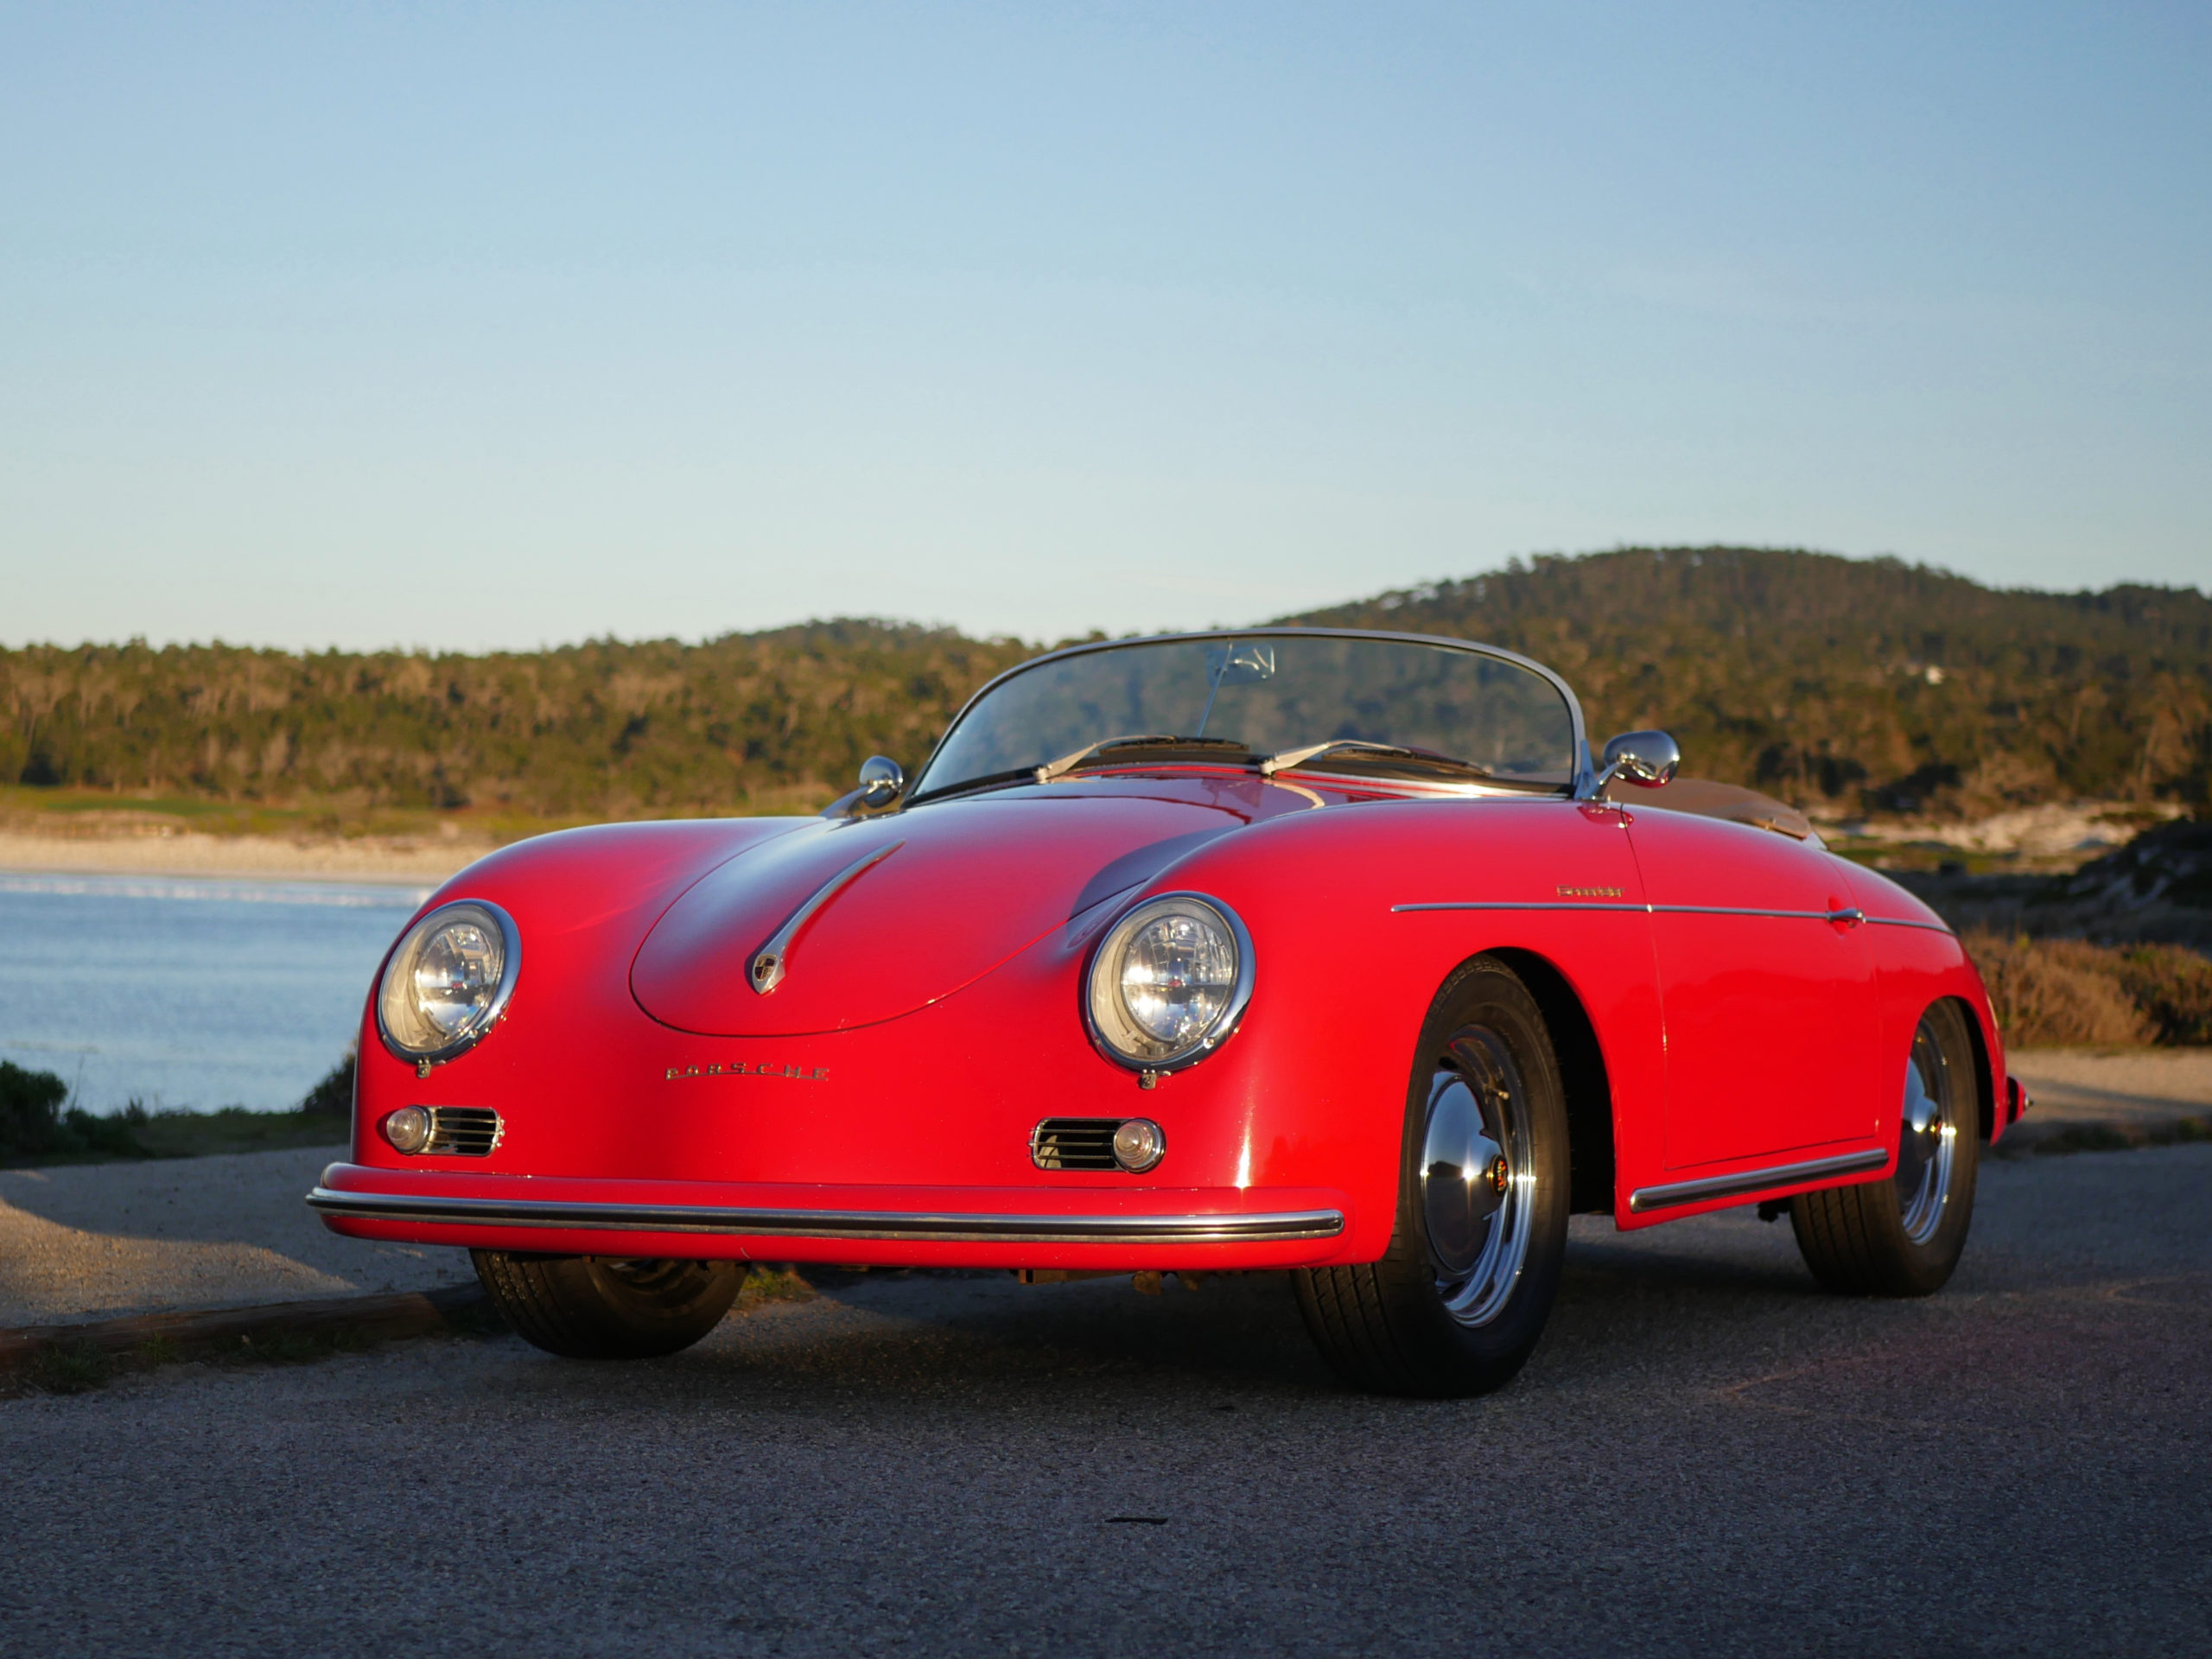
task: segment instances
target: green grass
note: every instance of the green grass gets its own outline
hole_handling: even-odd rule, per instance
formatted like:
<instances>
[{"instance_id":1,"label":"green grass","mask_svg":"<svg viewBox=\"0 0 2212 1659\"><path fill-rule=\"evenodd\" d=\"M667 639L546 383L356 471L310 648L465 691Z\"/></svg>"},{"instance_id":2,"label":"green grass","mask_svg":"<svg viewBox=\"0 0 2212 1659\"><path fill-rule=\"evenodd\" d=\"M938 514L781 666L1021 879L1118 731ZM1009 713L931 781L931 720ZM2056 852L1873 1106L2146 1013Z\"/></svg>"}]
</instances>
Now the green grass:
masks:
<instances>
[{"instance_id":1,"label":"green grass","mask_svg":"<svg viewBox=\"0 0 2212 1659\"><path fill-rule=\"evenodd\" d=\"M235 1106L208 1112L176 1109L149 1112L137 1099L115 1115L98 1116L68 1104L69 1088L60 1076L0 1061L0 1168L193 1157L210 1154L342 1145L349 1139L355 1062L350 1051L308 1094L296 1109L285 1112L255 1111Z\"/></svg>"},{"instance_id":2,"label":"green grass","mask_svg":"<svg viewBox=\"0 0 2212 1659\"><path fill-rule=\"evenodd\" d=\"M32 1390L51 1394L71 1395L88 1392L105 1385L117 1369L111 1357L88 1346L59 1344L41 1350L31 1357L20 1374L20 1382Z\"/></svg>"},{"instance_id":3,"label":"green grass","mask_svg":"<svg viewBox=\"0 0 2212 1659\"><path fill-rule=\"evenodd\" d=\"M344 1144L350 1137L350 1121L346 1116L301 1111L270 1113L231 1108L208 1113L167 1112L151 1115L137 1135L151 1157L173 1158Z\"/></svg>"},{"instance_id":4,"label":"green grass","mask_svg":"<svg viewBox=\"0 0 2212 1659\"><path fill-rule=\"evenodd\" d=\"M269 1113L232 1108L208 1113L178 1111L150 1114L130 1128L128 1146L112 1145L92 1150L59 1150L0 1158L0 1168L52 1167L319 1147L343 1147L350 1138L350 1122L346 1117L305 1112Z\"/></svg>"},{"instance_id":5,"label":"green grass","mask_svg":"<svg viewBox=\"0 0 2212 1659\"><path fill-rule=\"evenodd\" d=\"M779 1302L805 1302L815 1299L817 1293L793 1266L755 1263L752 1268L732 1308L734 1312L743 1314L766 1304Z\"/></svg>"}]
</instances>

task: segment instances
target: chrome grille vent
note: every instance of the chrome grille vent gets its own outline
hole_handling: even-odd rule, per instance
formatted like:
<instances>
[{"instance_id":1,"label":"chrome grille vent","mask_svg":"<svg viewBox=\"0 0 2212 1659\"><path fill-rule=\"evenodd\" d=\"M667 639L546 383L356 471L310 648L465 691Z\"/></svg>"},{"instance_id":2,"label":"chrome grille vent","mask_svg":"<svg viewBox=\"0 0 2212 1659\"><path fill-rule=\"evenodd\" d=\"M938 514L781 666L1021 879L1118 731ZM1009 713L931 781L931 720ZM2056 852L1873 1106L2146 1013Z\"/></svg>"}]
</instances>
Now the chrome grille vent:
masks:
<instances>
[{"instance_id":1,"label":"chrome grille vent","mask_svg":"<svg viewBox=\"0 0 2212 1659\"><path fill-rule=\"evenodd\" d=\"M487 1157L500 1141L504 1127L499 1114L490 1108L435 1107L428 1109L432 1121L432 1134L422 1151L431 1155Z\"/></svg>"},{"instance_id":2,"label":"chrome grille vent","mask_svg":"<svg viewBox=\"0 0 2212 1659\"><path fill-rule=\"evenodd\" d=\"M1108 1118L1048 1118L1038 1123L1031 1137L1032 1160L1039 1169L1114 1172L1120 1168L1113 1152L1114 1135L1126 1120Z\"/></svg>"}]
</instances>

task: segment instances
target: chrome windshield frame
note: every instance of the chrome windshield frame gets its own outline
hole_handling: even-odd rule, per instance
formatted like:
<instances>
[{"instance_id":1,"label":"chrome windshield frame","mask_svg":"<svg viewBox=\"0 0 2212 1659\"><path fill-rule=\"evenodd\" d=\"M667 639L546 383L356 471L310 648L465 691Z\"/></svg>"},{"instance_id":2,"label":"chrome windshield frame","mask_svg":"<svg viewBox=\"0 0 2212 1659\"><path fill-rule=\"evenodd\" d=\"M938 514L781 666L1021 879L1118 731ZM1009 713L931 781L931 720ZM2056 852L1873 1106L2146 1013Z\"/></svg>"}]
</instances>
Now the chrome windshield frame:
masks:
<instances>
[{"instance_id":1,"label":"chrome windshield frame","mask_svg":"<svg viewBox=\"0 0 2212 1659\"><path fill-rule=\"evenodd\" d=\"M1571 715L1573 774L1565 791L1570 799L1587 799L1596 785L1584 713L1572 686L1543 663L1503 648L1456 638L1387 631L1272 625L1249 629L1217 629L1086 642L1039 655L999 673L969 697L938 739L909 787L908 799L923 793L937 756L972 711L1003 683L1036 668L1081 656L1137 646L1281 638L1330 638L1396 643L1459 651L1507 663L1537 675L1560 693Z\"/></svg>"}]
</instances>

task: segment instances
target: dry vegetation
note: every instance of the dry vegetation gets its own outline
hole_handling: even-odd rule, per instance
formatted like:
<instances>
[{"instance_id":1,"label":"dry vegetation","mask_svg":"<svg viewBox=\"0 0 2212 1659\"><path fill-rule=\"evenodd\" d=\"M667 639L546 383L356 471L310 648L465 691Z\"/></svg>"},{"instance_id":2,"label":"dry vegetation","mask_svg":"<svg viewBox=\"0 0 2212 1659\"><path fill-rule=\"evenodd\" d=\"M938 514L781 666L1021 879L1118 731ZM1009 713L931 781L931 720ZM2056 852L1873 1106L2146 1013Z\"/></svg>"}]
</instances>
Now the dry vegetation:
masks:
<instances>
[{"instance_id":1,"label":"dry vegetation","mask_svg":"<svg viewBox=\"0 0 2212 1659\"><path fill-rule=\"evenodd\" d=\"M1968 933L1963 941L1982 975L2008 1044L2020 1046L2212 1045L2212 962L2195 951L2166 944L2108 947L2075 939L2037 939L1981 931Z\"/></svg>"}]
</instances>

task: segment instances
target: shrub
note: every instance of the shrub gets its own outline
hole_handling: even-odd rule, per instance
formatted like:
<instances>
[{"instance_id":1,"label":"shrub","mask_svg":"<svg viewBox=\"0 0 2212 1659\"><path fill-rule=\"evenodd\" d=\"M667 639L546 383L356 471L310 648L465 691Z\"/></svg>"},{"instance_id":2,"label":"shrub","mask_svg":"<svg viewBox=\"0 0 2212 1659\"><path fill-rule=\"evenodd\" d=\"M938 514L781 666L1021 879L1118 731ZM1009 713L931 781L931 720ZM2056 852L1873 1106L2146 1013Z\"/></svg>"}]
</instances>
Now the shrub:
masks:
<instances>
[{"instance_id":1,"label":"shrub","mask_svg":"<svg viewBox=\"0 0 2212 1659\"><path fill-rule=\"evenodd\" d=\"M2120 953L2076 940L2032 940L1976 931L1962 941L1980 971L2007 1044L2017 1046L2141 1044L2151 1039L2156 1028L2120 983L2114 969Z\"/></svg>"},{"instance_id":2,"label":"shrub","mask_svg":"<svg viewBox=\"0 0 2212 1659\"><path fill-rule=\"evenodd\" d=\"M2018 1046L2124 1045L2153 1042L2177 1046L2212 1046L2212 960L2185 948L2164 944L2107 947L2076 939L2032 939L1980 930L1965 934L1963 943L1980 969L2008 1043Z\"/></svg>"},{"instance_id":3,"label":"shrub","mask_svg":"<svg viewBox=\"0 0 2212 1659\"><path fill-rule=\"evenodd\" d=\"M306 1114L349 1117L353 1110L357 1060L355 1053L350 1049L340 1063L309 1090L301 1102L299 1109Z\"/></svg>"},{"instance_id":4,"label":"shrub","mask_svg":"<svg viewBox=\"0 0 2212 1659\"><path fill-rule=\"evenodd\" d=\"M121 1113L100 1117L74 1106L63 1109L69 1087L54 1073L29 1070L0 1060L0 1159L91 1154L130 1156L146 1156L135 1131L149 1119L143 1106L134 1099Z\"/></svg>"},{"instance_id":5,"label":"shrub","mask_svg":"<svg viewBox=\"0 0 2212 1659\"><path fill-rule=\"evenodd\" d=\"M2166 1045L2212 1046L2212 960L2185 948L2169 944L2137 945L2115 952L2118 982L2156 1028L2156 1039Z\"/></svg>"},{"instance_id":6,"label":"shrub","mask_svg":"<svg viewBox=\"0 0 2212 1659\"><path fill-rule=\"evenodd\" d=\"M49 1150L60 1124L60 1109L69 1092L67 1084L53 1072L29 1070L6 1061L0 1061L0 1157L33 1156Z\"/></svg>"}]
</instances>

